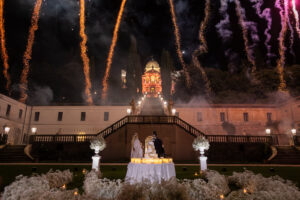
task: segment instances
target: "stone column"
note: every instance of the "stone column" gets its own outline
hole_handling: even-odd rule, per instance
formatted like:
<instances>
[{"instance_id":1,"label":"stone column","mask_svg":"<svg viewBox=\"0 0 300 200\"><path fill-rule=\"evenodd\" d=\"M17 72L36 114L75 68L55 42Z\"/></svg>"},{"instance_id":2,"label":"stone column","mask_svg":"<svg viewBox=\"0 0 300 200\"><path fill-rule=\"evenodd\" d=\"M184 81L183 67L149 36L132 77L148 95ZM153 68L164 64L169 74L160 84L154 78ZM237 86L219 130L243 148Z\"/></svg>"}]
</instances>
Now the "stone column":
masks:
<instances>
[{"instance_id":1,"label":"stone column","mask_svg":"<svg viewBox=\"0 0 300 200\"><path fill-rule=\"evenodd\" d=\"M96 155L92 157L93 162L92 163L92 169L93 169L97 172L99 172L99 166L101 157L102 156Z\"/></svg>"},{"instance_id":2,"label":"stone column","mask_svg":"<svg viewBox=\"0 0 300 200\"><path fill-rule=\"evenodd\" d=\"M101 156L98 155L99 151L99 149L95 149L95 154L92 158L93 162L92 163L92 169L93 169L97 172L99 172L99 167Z\"/></svg>"},{"instance_id":3,"label":"stone column","mask_svg":"<svg viewBox=\"0 0 300 200\"><path fill-rule=\"evenodd\" d=\"M207 158L204 154L204 148L200 148L200 157L199 158L201 171L205 171L207 168Z\"/></svg>"}]
</instances>

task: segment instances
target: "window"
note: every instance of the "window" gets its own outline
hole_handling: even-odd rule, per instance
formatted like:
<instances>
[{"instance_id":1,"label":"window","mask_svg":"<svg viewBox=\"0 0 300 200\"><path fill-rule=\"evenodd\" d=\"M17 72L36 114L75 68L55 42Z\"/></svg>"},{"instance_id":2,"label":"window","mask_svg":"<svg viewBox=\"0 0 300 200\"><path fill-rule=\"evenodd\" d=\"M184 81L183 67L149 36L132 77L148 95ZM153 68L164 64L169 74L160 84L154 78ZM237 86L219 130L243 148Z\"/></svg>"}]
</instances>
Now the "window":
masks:
<instances>
[{"instance_id":1,"label":"window","mask_svg":"<svg viewBox=\"0 0 300 200\"><path fill-rule=\"evenodd\" d=\"M22 117L23 111L22 109L19 109L19 119L23 118Z\"/></svg>"},{"instance_id":2,"label":"window","mask_svg":"<svg viewBox=\"0 0 300 200\"><path fill-rule=\"evenodd\" d=\"M62 121L63 117L63 112L58 112L58 116L57 121Z\"/></svg>"},{"instance_id":3,"label":"window","mask_svg":"<svg viewBox=\"0 0 300 200\"><path fill-rule=\"evenodd\" d=\"M267 113L267 119L268 121L272 121L272 113Z\"/></svg>"},{"instance_id":4,"label":"window","mask_svg":"<svg viewBox=\"0 0 300 200\"><path fill-rule=\"evenodd\" d=\"M85 121L86 117L86 112L81 112L81 121Z\"/></svg>"},{"instance_id":5,"label":"window","mask_svg":"<svg viewBox=\"0 0 300 200\"><path fill-rule=\"evenodd\" d=\"M40 112L35 112L34 121L39 121Z\"/></svg>"},{"instance_id":6,"label":"window","mask_svg":"<svg viewBox=\"0 0 300 200\"><path fill-rule=\"evenodd\" d=\"M8 104L7 106L6 113L7 118L10 114L11 109L11 105Z\"/></svg>"},{"instance_id":7,"label":"window","mask_svg":"<svg viewBox=\"0 0 300 200\"><path fill-rule=\"evenodd\" d=\"M243 113L243 117L245 122L249 121L248 113Z\"/></svg>"},{"instance_id":8,"label":"window","mask_svg":"<svg viewBox=\"0 0 300 200\"><path fill-rule=\"evenodd\" d=\"M108 121L109 119L109 112L104 112L104 121Z\"/></svg>"},{"instance_id":9,"label":"window","mask_svg":"<svg viewBox=\"0 0 300 200\"><path fill-rule=\"evenodd\" d=\"M203 120L202 117L202 112L197 112L197 120L198 122Z\"/></svg>"},{"instance_id":10,"label":"window","mask_svg":"<svg viewBox=\"0 0 300 200\"><path fill-rule=\"evenodd\" d=\"M220 112L220 119L223 123L225 120L225 113L224 112Z\"/></svg>"}]
</instances>

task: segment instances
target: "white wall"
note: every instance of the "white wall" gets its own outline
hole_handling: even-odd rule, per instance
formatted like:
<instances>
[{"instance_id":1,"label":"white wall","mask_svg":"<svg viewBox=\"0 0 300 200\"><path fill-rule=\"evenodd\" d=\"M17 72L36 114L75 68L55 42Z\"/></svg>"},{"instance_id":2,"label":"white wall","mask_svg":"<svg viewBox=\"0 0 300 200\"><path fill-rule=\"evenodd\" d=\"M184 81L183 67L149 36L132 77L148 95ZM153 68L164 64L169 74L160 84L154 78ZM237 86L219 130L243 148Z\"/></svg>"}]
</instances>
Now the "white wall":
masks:
<instances>
[{"instance_id":1,"label":"white wall","mask_svg":"<svg viewBox=\"0 0 300 200\"><path fill-rule=\"evenodd\" d=\"M232 105L227 104L219 105L209 105L190 107L183 107L186 105L181 105L175 106L176 112L179 112L179 117L205 133L208 134L218 135L227 134L227 133L222 127L222 123L223 123L220 119L220 113L223 112L225 113L225 121L230 123L235 126L237 135L265 135L265 131L267 120L267 113L272 113L272 120L278 120L278 116L277 109L274 105L240 105L236 104ZM198 111L202 113L202 121L197 121L197 115ZM248 113L248 121L244 121L243 113Z\"/></svg>"},{"instance_id":2,"label":"white wall","mask_svg":"<svg viewBox=\"0 0 300 200\"><path fill-rule=\"evenodd\" d=\"M24 133L27 127L29 117L28 117L26 109L30 109L31 107L24 104L8 97L4 95L0 94L0 133L4 133L4 127L6 126L10 127L10 131L8 135L8 142L12 144L17 144L21 143ZM6 113L8 105L12 106L11 107L9 115L6 115ZM22 114L21 118L19 118L19 110L22 110Z\"/></svg>"},{"instance_id":3,"label":"white wall","mask_svg":"<svg viewBox=\"0 0 300 200\"><path fill-rule=\"evenodd\" d=\"M21 143L22 139L25 134L32 134L31 130L32 126L37 128L37 134L94 134L99 132L127 115L127 109L130 106L32 106L27 106L0 93L0 133L3 132L3 127L8 126L12 128L9 134L9 142L13 144L17 144ZM289 134L292 121L300 134L300 98L296 98L281 105L268 105L264 104L260 105L256 104L248 105L245 104L241 105L236 104L230 105L226 104L214 105L200 105L193 107L187 107L187 105L175 105L176 111L179 112L179 117L205 133L206 134L228 134L222 127L222 123L220 119L220 112L225 112L225 120L235 126L237 135L265 135L265 131L267 119L267 112L272 113L272 121L281 121L280 129L280 133ZM6 116L7 104L11 105L11 110L9 116ZM109 120L104 122L104 112L109 112ZM249 119L248 123L244 121L243 113L248 113ZM58 121L58 112L63 112L63 117L62 121ZM86 117L85 121L81 121L81 112L86 112ZM202 112L202 121L197 121L197 113ZM40 112L39 120L35 122L34 118L36 112ZM23 112L22 116L19 120L19 111L21 108Z\"/></svg>"},{"instance_id":4,"label":"white wall","mask_svg":"<svg viewBox=\"0 0 300 200\"><path fill-rule=\"evenodd\" d=\"M127 109L130 106L34 106L32 110L31 121L31 127L36 127L38 130L38 134L94 134L99 132L122 118L127 115ZM108 121L104 121L104 112L109 112L109 117ZM63 116L62 121L58 121L58 113L63 111ZM81 112L85 112L86 116L85 121L81 121ZM35 112L40 112L39 120L35 121Z\"/></svg>"}]
</instances>

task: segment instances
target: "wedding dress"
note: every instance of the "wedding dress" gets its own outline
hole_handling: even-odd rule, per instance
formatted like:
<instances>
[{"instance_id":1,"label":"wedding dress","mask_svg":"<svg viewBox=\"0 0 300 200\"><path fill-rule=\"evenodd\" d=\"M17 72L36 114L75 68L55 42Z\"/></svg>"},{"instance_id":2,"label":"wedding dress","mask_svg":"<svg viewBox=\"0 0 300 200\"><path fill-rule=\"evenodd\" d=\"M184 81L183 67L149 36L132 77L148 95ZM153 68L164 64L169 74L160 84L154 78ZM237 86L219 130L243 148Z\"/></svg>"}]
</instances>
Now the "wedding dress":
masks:
<instances>
[{"instance_id":1,"label":"wedding dress","mask_svg":"<svg viewBox=\"0 0 300 200\"><path fill-rule=\"evenodd\" d=\"M143 151L141 143L137 137L134 141L133 146L131 150L131 158L142 158L143 156Z\"/></svg>"}]
</instances>

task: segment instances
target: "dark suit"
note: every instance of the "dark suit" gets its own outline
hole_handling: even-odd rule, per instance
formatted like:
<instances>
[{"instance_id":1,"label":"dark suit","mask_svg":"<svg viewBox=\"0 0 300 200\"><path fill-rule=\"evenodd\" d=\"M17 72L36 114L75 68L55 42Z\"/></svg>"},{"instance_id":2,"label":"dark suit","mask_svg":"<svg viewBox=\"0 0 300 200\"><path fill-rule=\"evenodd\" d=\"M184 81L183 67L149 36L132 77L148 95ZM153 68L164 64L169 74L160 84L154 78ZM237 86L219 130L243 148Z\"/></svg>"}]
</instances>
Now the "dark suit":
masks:
<instances>
[{"instance_id":1,"label":"dark suit","mask_svg":"<svg viewBox=\"0 0 300 200\"><path fill-rule=\"evenodd\" d=\"M159 138L155 137L154 142L155 149L157 154L158 154L158 157L163 157L165 156L165 152L163 147L163 143L162 142Z\"/></svg>"}]
</instances>

